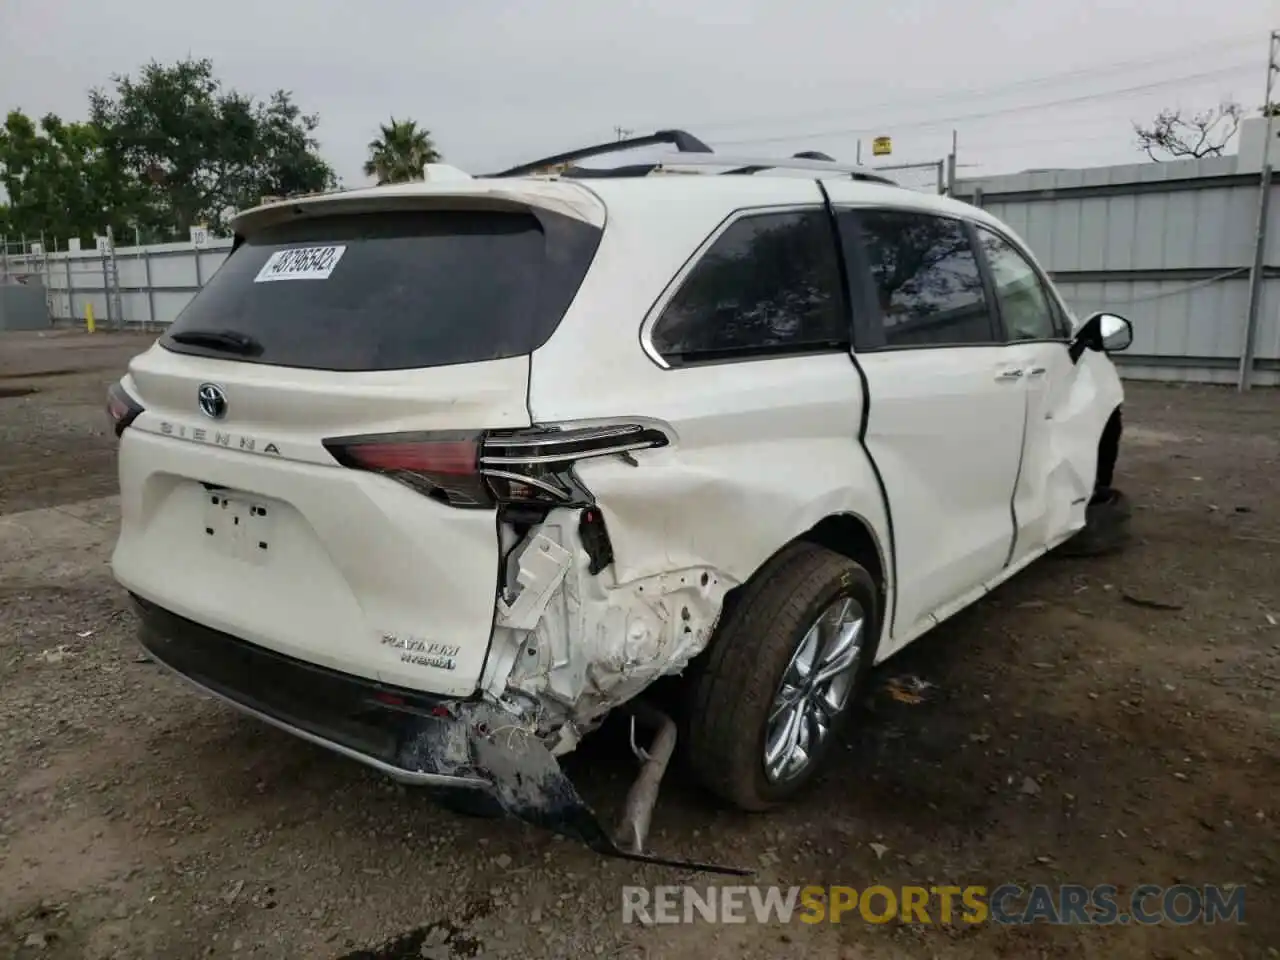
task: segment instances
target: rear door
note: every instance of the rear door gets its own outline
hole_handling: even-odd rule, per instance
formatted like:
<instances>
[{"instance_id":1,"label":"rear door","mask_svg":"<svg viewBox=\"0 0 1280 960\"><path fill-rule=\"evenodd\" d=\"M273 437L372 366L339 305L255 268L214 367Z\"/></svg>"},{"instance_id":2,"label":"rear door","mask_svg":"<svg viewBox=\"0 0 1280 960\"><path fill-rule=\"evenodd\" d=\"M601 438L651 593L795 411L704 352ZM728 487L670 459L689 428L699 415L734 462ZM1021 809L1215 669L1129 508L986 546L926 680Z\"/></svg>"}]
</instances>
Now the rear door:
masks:
<instances>
[{"instance_id":1,"label":"rear door","mask_svg":"<svg viewBox=\"0 0 1280 960\"><path fill-rule=\"evenodd\" d=\"M864 442L880 473L890 507L898 584L894 636L899 644L951 612L1004 567L1015 535L1009 502L1016 483L1025 416L1022 382L1003 348L968 229L962 221L911 210L840 207L839 183L831 182L831 189L854 297L856 356L867 382L868 406Z\"/></svg>"},{"instance_id":2,"label":"rear door","mask_svg":"<svg viewBox=\"0 0 1280 960\"><path fill-rule=\"evenodd\" d=\"M156 345L133 362L123 385L145 410L121 437L122 532L112 561L116 575L131 591L181 616L300 659L390 683L454 695L475 690L491 631L499 559L495 516L476 491L475 440L482 430L526 425L529 354L552 334L590 263L599 235L598 227L562 214L530 209L419 209L327 213L320 206L301 217L251 232Z\"/></svg>"}]
</instances>

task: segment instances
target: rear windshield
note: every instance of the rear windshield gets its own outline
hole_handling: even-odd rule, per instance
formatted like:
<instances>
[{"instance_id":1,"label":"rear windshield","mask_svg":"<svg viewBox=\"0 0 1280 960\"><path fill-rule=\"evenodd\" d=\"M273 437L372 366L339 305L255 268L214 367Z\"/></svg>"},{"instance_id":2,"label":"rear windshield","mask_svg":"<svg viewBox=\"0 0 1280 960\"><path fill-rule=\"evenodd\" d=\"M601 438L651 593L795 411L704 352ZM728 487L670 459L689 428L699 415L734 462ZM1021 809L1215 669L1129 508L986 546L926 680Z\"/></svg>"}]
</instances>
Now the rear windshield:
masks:
<instances>
[{"instance_id":1,"label":"rear windshield","mask_svg":"<svg viewBox=\"0 0 1280 960\"><path fill-rule=\"evenodd\" d=\"M304 219L270 228L245 239L172 324L160 342L171 351L284 366L346 371L409 369L498 359L531 353L551 336L581 283L599 241L598 229L562 215L481 211L422 211L354 214Z\"/></svg>"}]
</instances>

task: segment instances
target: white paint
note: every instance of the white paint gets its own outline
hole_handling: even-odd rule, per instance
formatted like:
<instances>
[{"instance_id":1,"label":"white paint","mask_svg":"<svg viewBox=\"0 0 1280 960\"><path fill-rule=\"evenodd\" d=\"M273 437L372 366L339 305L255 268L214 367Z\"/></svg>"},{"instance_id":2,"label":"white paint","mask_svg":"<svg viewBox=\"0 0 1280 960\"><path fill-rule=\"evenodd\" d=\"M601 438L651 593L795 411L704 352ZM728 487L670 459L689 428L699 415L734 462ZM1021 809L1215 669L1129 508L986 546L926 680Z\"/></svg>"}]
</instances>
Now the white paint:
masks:
<instances>
[{"instance_id":1,"label":"white paint","mask_svg":"<svg viewBox=\"0 0 1280 960\"><path fill-rule=\"evenodd\" d=\"M473 694L485 662L493 619L499 551L491 512L451 509L386 477L338 467L321 443L327 437L394 432L527 426L527 358L429 369L341 374L181 355L156 345L132 360L124 384L147 410L124 434L120 446L122 532L113 557L114 574L127 587L175 613L282 653L352 674L448 695ZM206 492L200 483L223 485L231 498L265 498L274 528L266 562L251 564L218 550L204 531ZM402 661L400 651L380 643L386 633L459 646L454 670L436 670ZM196 410L196 389L203 381L219 382L229 399L227 419L213 422ZM164 423L204 436L195 442L162 433ZM220 430L235 440L226 447L209 440ZM266 441L278 445L279 457L257 452ZM245 439L254 441L255 452L239 449Z\"/></svg>"},{"instance_id":2,"label":"white paint","mask_svg":"<svg viewBox=\"0 0 1280 960\"><path fill-rule=\"evenodd\" d=\"M841 515L864 525L880 550L889 612L877 656L881 660L975 599L1081 526L1103 425L1122 395L1109 359L1089 352L1074 366L1059 343L886 351L855 358L843 352L664 370L640 346L646 320L661 311L691 255L729 217L743 210L822 206L824 196L815 181L796 178L690 176L569 183L549 178L421 183L290 201L310 212L469 204L550 208L605 227L592 267L556 333L530 357L421 370L337 374L179 355L156 346L133 362L124 384L147 407L120 445L123 528L112 564L128 587L183 616L266 647L341 671L451 696L482 694L536 723L562 753L605 715L663 675L680 671L711 642L726 592L755 575L777 551L825 519ZM606 519L615 561L596 575L579 538L577 510L555 509L529 530L496 523L492 512L449 508L390 479L337 467L320 440L342 435L519 427L536 423L640 422L662 427L669 446L583 461L574 469ZM254 564L205 542L203 481L270 506L272 555ZM1001 227L992 217L965 204L873 184L826 181L840 203L917 209ZM165 424L185 430L217 429L277 445L278 458L176 439ZM222 384L230 400L226 423L206 423L195 410L195 389L205 380ZM447 646L451 669L404 661L384 636L411 637L428 651ZM289 214L273 204L242 215L237 225L254 231ZM1004 373L1035 368L1045 373L1012 379Z\"/></svg>"}]
</instances>

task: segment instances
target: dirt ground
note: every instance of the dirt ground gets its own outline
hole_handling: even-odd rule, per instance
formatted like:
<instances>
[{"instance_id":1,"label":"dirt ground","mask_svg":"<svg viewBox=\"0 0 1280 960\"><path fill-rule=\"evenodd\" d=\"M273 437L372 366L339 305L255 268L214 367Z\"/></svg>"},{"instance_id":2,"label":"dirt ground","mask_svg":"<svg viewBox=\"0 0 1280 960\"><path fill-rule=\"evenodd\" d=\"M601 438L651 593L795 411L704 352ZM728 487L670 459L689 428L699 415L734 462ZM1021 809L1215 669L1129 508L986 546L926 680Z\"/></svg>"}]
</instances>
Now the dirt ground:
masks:
<instances>
[{"instance_id":1,"label":"dirt ground","mask_svg":"<svg viewBox=\"0 0 1280 960\"><path fill-rule=\"evenodd\" d=\"M1135 503L1134 544L1107 560L1045 559L881 668L876 691L830 771L799 804L757 817L720 810L673 769L655 814L653 846L663 852L754 867L758 883L871 885L1032 883L1245 885L1246 923L1208 926L876 925L846 917L842 924L623 925L621 886L710 882L706 876L608 860L518 823L460 818L370 772L200 697L136 653L132 616L106 565L115 529L113 443L102 409L103 389L147 339L67 334L0 338L0 957L293 957L326 960L501 957L756 958L1150 958L1279 956L1280 659L1280 394L1131 383L1118 479ZM616 810L633 768L623 737L605 730L567 765L598 809ZM909 676L933 683L919 705L887 696L888 682Z\"/></svg>"}]
</instances>

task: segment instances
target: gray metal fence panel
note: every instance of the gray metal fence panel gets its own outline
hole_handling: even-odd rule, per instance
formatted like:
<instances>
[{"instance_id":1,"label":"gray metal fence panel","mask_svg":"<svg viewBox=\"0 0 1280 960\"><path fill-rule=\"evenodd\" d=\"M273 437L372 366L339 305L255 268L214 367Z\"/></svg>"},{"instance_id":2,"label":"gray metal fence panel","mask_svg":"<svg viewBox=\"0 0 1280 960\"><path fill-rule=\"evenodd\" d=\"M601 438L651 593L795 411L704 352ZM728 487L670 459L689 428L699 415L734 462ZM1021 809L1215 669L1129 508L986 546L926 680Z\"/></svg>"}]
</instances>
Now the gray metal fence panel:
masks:
<instances>
[{"instance_id":1,"label":"gray metal fence panel","mask_svg":"<svg viewBox=\"0 0 1280 960\"><path fill-rule=\"evenodd\" d=\"M1036 172L958 181L956 193L961 200L980 196L982 207L1004 221L1028 243L1079 316L1106 308L1129 317L1135 324L1135 340L1130 352L1118 357L1129 375L1235 383L1233 365L1239 362L1249 301L1249 267L1253 263L1260 193L1259 172L1239 169L1236 156L1167 163L1149 163L1082 170ZM1266 235L1266 267L1256 333L1256 384L1280 382L1280 207L1273 186Z\"/></svg>"},{"instance_id":2,"label":"gray metal fence panel","mask_svg":"<svg viewBox=\"0 0 1280 960\"><path fill-rule=\"evenodd\" d=\"M1106 308L1132 318L1136 329L1132 350L1119 357L1129 376L1232 382L1231 364L1241 356L1256 232L1259 195L1259 171L1240 170L1236 156L1158 164L1148 163L1076 170L1053 170L957 181L956 195L967 200L980 193L982 206L1005 222L1029 244L1079 316ZM231 239L214 239L202 250L184 242L115 249L123 317L114 321L163 327L172 322L229 255ZM45 270L54 321L83 323L85 304L92 304L99 324L108 321L108 300L100 255L96 250L51 253ZM1265 266L1256 336L1257 384L1280 382L1280 206L1274 188L1267 224Z\"/></svg>"}]
</instances>

